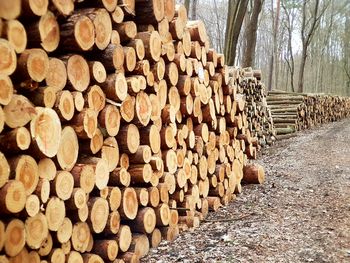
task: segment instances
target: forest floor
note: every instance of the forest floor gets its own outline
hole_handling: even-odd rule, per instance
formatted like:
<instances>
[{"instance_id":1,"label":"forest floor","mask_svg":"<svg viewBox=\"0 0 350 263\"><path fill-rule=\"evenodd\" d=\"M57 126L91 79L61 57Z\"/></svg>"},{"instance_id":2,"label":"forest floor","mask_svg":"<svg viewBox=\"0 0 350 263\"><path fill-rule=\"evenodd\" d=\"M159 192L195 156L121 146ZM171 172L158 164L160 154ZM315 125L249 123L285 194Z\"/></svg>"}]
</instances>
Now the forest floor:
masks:
<instances>
[{"instance_id":1,"label":"forest floor","mask_svg":"<svg viewBox=\"0 0 350 263\"><path fill-rule=\"evenodd\" d=\"M210 213L208 218L209 222L204 222L195 230L182 233L174 242L169 243L163 241L157 249L152 249L149 255L142 262L268 262L350 262L350 119L328 124L321 127L299 133L297 137L278 142L273 146L264 150L258 162L264 166L266 171L266 182L262 185L248 185L243 187L243 193L237 197L236 201L214 213Z\"/></svg>"}]
</instances>

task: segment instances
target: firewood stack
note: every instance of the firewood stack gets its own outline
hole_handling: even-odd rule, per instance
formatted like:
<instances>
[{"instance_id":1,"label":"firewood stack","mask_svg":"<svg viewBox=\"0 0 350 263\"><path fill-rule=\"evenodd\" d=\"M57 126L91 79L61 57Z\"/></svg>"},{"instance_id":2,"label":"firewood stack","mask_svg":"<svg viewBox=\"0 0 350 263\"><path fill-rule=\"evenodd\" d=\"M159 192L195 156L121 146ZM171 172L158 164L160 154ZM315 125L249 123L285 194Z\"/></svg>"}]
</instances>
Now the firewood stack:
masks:
<instances>
[{"instance_id":1,"label":"firewood stack","mask_svg":"<svg viewBox=\"0 0 350 263\"><path fill-rule=\"evenodd\" d=\"M289 135L299 130L308 129L321 124L329 122L336 121L349 116L350 114L350 99L337 96L333 96L321 94L312 94L290 93L287 92L274 90L269 92L267 99L268 105L271 111L277 135L277 138L288 138Z\"/></svg>"},{"instance_id":2,"label":"firewood stack","mask_svg":"<svg viewBox=\"0 0 350 263\"><path fill-rule=\"evenodd\" d=\"M248 125L251 136L258 140L258 145L263 147L267 145L272 145L275 140L275 134L274 125L271 113L267 106L266 98L267 94L265 86L261 79L261 70L254 70L251 68L247 68L243 69L231 67L229 70L229 74L233 82L233 86L237 87L238 96L243 96L246 103L245 113L247 117Z\"/></svg>"},{"instance_id":3,"label":"firewood stack","mask_svg":"<svg viewBox=\"0 0 350 263\"><path fill-rule=\"evenodd\" d=\"M188 21L185 6L175 6L175 0L101 0L97 1L49 0L0 1L0 171L0 240L1 262L136 262L164 239L173 240L181 230L198 225L208 212L228 203L240 192L244 166L248 172L247 159L256 157L257 142L253 140L248 124L243 97L236 94L236 86L229 85L229 77L223 55L210 48L204 24L200 21ZM263 180L261 169L254 169L248 174L257 176L259 182ZM239 87L243 78L234 81Z\"/></svg>"}]
</instances>

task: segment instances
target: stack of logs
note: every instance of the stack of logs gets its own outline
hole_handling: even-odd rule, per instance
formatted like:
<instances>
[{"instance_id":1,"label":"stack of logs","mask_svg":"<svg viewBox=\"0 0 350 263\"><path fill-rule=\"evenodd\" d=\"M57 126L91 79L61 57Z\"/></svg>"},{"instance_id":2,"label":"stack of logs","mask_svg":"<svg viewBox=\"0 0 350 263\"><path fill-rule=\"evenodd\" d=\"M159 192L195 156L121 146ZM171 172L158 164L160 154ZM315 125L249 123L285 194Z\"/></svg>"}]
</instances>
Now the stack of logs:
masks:
<instances>
[{"instance_id":1,"label":"stack of logs","mask_svg":"<svg viewBox=\"0 0 350 263\"><path fill-rule=\"evenodd\" d=\"M149 247L156 247L162 239L173 240L181 230L198 225L208 212L228 203L240 192L243 169L250 179L256 175L260 183L263 177L261 169L250 169L246 159L256 157L256 143L248 127L248 119L243 98L236 93L242 79L235 79L236 85L229 86L229 76L223 55L210 48L205 28L201 21L188 21L184 5L175 6L175 0L100 0L96 1L50 0L0 1L0 212L0 262L135 262L148 253Z\"/></svg>"},{"instance_id":2,"label":"stack of logs","mask_svg":"<svg viewBox=\"0 0 350 263\"><path fill-rule=\"evenodd\" d=\"M267 100L273 119L277 135L277 138L288 138L295 132L299 130L308 129L321 124L338 120L350 116L350 99L337 96L333 96L321 94L312 94L290 93L287 92L274 90L269 92Z\"/></svg>"},{"instance_id":3,"label":"stack of logs","mask_svg":"<svg viewBox=\"0 0 350 263\"><path fill-rule=\"evenodd\" d=\"M263 147L266 145L272 145L275 140L275 131L272 116L266 102L267 92L264 84L261 80L261 70L253 70L251 67L242 69L238 68L230 67L229 72L233 86L237 86L237 92L242 96L243 96L246 103L245 113L247 116L249 130L252 136L258 139L258 145Z\"/></svg>"}]
</instances>

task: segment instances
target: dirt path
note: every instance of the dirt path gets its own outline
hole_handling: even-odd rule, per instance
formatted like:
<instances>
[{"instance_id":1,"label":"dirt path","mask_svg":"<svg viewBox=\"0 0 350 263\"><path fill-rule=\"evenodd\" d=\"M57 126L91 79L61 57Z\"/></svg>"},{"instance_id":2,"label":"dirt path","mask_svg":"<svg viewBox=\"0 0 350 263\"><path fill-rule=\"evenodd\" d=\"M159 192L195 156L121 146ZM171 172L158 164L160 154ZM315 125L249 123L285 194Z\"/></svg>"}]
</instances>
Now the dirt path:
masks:
<instances>
[{"instance_id":1,"label":"dirt path","mask_svg":"<svg viewBox=\"0 0 350 263\"><path fill-rule=\"evenodd\" d=\"M200 228L190 232L185 232L175 241L171 243L164 242L147 257L142 262L300 262L350 262L350 119L340 122L324 125L323 127L302 133L297 137L283 141L266 151L259 162L265 166L267 174L267 182L262 186L250 185L244 187L243 192L236 201L208 217L212 222L201 224ZM220 223L220 219L236 219L243 216L245 218Z\"/></svg>"}]
</instances>

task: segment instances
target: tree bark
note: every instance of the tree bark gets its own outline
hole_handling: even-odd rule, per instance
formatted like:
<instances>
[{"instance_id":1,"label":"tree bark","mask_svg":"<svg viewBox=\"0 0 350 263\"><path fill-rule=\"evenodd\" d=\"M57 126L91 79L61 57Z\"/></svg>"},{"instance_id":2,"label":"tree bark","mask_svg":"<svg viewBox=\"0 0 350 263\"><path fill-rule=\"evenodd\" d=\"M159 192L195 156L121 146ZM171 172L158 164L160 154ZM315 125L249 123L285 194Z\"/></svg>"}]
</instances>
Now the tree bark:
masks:
<instances>
[{"instance_id":1,"label":"tree bark","mask_svg":"<svg viewBox=\"0 0 350 263\"><path fill-rule=\"evenodd\" d=\"M257 34L259 15L262 9L262 7L264 0L255 0L254 3L253 10L251 16L247 19L249 19L247 26L245 30L244 40L245 42L245 48L243 54L243 58L242 67L254 67L255 51Z\"/></svg>"},{"instance_id":2,"label":"tree bark","mask_svg":"<svg viewBox=\"0 0 350 263\"><path fill-rule=\"evenodd\" d=\"M236 54L236 50L238 39L241 29L244 17L247 7L249 0L245 0L239 1L229 0L228 12L228 16L226 28L226 32L225 37L226 35L225 47L224 51L226 60L228 66L233 66L235 62Z\"/></svg>"}]
</instances>

